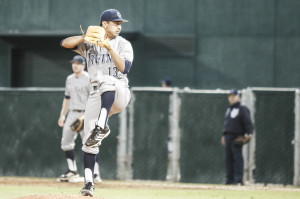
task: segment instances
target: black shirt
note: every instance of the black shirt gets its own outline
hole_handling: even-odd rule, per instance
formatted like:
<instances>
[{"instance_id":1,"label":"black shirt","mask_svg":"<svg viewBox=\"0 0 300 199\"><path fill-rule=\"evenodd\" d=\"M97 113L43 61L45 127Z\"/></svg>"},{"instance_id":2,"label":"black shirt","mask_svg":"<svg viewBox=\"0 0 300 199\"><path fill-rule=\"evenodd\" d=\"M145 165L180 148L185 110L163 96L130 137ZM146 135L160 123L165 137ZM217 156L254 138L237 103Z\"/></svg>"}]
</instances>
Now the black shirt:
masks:
<instances>
[{"instance_id":1,"label":"black shirt","mask_svg":"<svg viewBox=\"0 0 300 199\"><path fill-rule=\"evenodd\" d=\"M237 104L232 105L226 110L224 126L223 134L242 134L240 135L249 134L253 134L253 126L251 120L250 113L249 109L245 106L244 106L239 103L235 103Z\"/></svg>"}]
</instances>

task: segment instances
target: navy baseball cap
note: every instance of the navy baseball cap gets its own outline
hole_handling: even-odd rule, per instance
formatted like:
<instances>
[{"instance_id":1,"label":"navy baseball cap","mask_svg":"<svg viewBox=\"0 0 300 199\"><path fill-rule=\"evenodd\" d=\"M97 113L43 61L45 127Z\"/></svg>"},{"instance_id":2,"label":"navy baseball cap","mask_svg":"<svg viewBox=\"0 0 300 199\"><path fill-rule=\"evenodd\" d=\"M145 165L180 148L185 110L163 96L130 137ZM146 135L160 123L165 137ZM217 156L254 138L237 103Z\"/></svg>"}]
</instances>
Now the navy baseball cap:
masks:
<instances>
[{"instance_id":1,"label":"navy baseball cap","mask_svg":"<svg viewBox=\"0 0 300 199\"><path fill-rule=\"evenodd\" d=\"M74 56L72 60L70 62L72 63L77 62L78 63L85 64L86 62L84 57L79 55L75 55L77 56Z\"/></svg>"},{"instance_id":2,"label":"navy baseball cap","mask_svg":"<svg viewBox=\"0 0 300 199\"><path fill-rule=\"evenodd\" d=\"M230 90L228 95L238 95L238 90L234 89L232 89Z\"/></svg>"},{"instance_id":3,"label":"navy baseball cap","mask_svg":"<svg viewBox=\"0 0 300 199\"><path fill-rule=\"evenodd\" d=\"M172 86L172 79L168 77L165 77L162 81L162 83L164 83L168 86Z\"/></svg>"},{"instance_id":4,"label":"navy baseball cap","mask_svg":"<svg viewBox=\"0 0 300 199\"><path fill-rule=\"evenodd\" d=\"M122 17L119 11L115 9L107 9L109 10L105 10L101 15L100 20L100 26L102 26L102 22L105 21L117 21L128 22L128 20L122 18Z\"/></svg>"}]
</instances>

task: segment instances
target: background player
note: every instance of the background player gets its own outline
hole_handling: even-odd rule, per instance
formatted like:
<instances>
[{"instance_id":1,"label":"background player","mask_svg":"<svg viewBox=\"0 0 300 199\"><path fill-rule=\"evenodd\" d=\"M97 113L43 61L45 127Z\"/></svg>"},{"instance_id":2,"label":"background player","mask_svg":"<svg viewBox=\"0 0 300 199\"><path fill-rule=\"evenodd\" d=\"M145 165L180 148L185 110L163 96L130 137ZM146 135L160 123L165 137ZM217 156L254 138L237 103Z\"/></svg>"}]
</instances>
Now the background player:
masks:
<instances>
[{"instance_id":1,"label":"background player","mask_svg":"<svg viewBox=\"0 0 300 199\"><path fill-rule=\"evenodd\" d=\"M128 22L122 18L120 12L114 9L104 10L100 18L100 24L105 30L107 38L106 42L102 43L103 47L85 42L84 41L84 36L75 36L67 38L62 41L61 45L66 48L71 49L85 57L87 61L87 66L92 88L86 107L84 129L85 136L84 138L82 150L84 151L85 185L81 192L84 195L93 195L94 187L92 178L94 169L95 158L99 151L98 147L103 139L109 135L110 131L107 125L108 117L125 109L129 102L130 98L130 92L128 84L127 74L130 70L133 59L133 50L130 42L119 36L122 28L122 22Z\"/></svg>"},{"instance_id":2,"label":"background player","mask_svg":"<svg viewBox=\"0 0 300 199\"><path fill-rule=\"evenodd\" d=\"M243 143L237 143L237 138L241 137L245 137L249 141L251 140L251 136L253 133L253 125L252 123L249 109L245 106L241 105L240 100L240 96L236 89L231 89L228 96L228 100L230 105L225 114L225 118L223 134L221 141L222 145L225 146L225 154L226 176L226 184L230 184L243 185L243 173L244 167L243 156L242 151ZM249 134L246 137L245 134Z\"/></svg>"},{"instance_id":3,"label":"background player","mask_svg":"<svg viewBox=\"0 0 300 199\"><path fill-rule=\"evenodd\" d=\"M66 80L65 94L60 115L58 122L58 126L63 127L63 132L61 142L61 149L65 152L68 166L68 171L65 173L59 176L58 181L67 182L79 177L79 175L77 171L77 167L74 153L75 141L79 133L82 139L84 135L83 130L76 132L71 130L70 126L76 119L83 115L87 101L90 89L89 80L88 74L84 70L86 62L85 63L85 58L79 55L75 55L71 61L72 65L73 74L69 75ZM98 160L95 166L96 168L94 177L97 182L101 182Z\"/></svg>"}]
</instances>

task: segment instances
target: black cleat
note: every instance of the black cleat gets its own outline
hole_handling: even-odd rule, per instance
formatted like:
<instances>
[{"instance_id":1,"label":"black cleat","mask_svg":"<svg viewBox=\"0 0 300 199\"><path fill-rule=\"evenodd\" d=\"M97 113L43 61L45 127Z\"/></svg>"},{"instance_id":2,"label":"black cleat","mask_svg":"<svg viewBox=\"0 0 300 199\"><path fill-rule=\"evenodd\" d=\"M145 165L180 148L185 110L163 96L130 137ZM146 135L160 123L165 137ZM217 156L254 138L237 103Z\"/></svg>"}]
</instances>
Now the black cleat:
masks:
<instances>
[{"instance_id":1,"label":"black cleat","mask_svg":"<svg viewBox=\"0 0 300 199\"><path fill-rule=\"evenodd\" d=\"M87 140L86 139L85 145L89 147L97 147L101 145L101 141L105 138L110 134L110 129L107 127L103 129L100 127L96 125L94 129L91 131L90 135Z\"/></svg>"},{"instance_id":2,"label":"black cleat","mask_svg":"<svg viewBox=\"0 0 300 199\"><path fill-rule=\"evenodd\" d=\"M89 183L86 183L84 187L81 191L82 196L89 196L93 197L94 187L94 186L91 182L87 182Z\"/></svg>"}]
</instances>

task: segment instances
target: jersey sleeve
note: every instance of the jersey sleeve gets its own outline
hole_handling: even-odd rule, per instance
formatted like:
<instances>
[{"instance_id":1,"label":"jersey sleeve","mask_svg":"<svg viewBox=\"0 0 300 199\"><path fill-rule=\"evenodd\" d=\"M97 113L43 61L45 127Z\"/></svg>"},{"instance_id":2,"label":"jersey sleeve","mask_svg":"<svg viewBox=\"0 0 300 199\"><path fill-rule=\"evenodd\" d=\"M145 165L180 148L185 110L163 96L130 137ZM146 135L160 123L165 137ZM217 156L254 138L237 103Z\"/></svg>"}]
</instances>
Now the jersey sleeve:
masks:
<instances>
[{"instance_id":1,"label":"jersey sleeve","mask_svg":"<svg viewBox=\"0 0 300 199\"><path fill-rule=\"evenodd\" d=\"M68 80L68 78L66 79L65 88L65 98L69 99L71 94L70 91L70 84Z\"/></svg>"},{"instance_id":2,"label":"jersey sleeve","mask_svg":"<svg viewBox=\"0 0 300 199\"><path fill-rule=\"evenodd\" d=\"M125 74L128 74L131 68L133 59L133 50L131 45L130 42L126 41L121 48L120 55L125 61L125 68L123 72L121 73Z\"/></svg>"},{"instance_id":3,"label":"jersey sleeve","mask_svg":"<svg viewBox=\"0 0 300 199\"><path fill-rule=\"evenodd\" d=\"M132 46L130 42L126 41L126 43L125 41L120 51L120 56L124 59L132 63L133 61L133 50Z\"/></svg>"}]
</instances>

